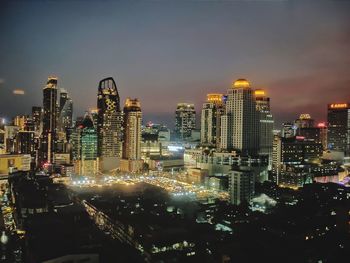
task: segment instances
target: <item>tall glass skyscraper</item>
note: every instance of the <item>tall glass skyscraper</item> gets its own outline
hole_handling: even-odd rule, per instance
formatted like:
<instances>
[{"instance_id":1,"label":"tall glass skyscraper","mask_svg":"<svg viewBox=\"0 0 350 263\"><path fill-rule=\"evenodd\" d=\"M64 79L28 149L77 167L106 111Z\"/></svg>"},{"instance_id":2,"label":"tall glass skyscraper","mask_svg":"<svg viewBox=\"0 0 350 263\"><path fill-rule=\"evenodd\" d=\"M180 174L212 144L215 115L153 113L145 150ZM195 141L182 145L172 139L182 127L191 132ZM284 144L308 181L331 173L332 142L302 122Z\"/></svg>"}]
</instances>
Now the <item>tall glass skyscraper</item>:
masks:
<instances>
[{"instance_id":1,"label":"tall glass skyscraper","mask_svg":"<svg viewBox=\"0 0 350 263\"><path fill-rule=\"evenodd\" d=\"M53 159L53 154L55 151L57 136L57 126L58 114L57 91L57 87L58 77L49 77L46 85L43 90L43 127L41 136L40 151L41 156L40 157L40 164L47 162L52 163Z\"/></svg>"},{"instance_id":2,"label":"tall glass skyscraper","mask_svg":"<svg viewBox=\"0 0 350 263\"><path fill-rule=\"evenodd\" d=\"M95 175L98 171L97 148L97 133L94 127L93 122L90 116L86 114L82 122L74 131L71 136L72 149L73 157L73 161L75 168L75 173L82 175Z\"/></svg>"},{"instance_id":3,"label":"tall glass skyscraper","mask_svg":"<svg viewBox=\"0 0 350 263\"><path fill-rule=\"evenodd\" d=\"M66 90L62 89L60 91L59 111L59 119L60 131L66 132L67 129L72 127L73 107L73 102L71 98L69 96Z\"/></svg>"}]
</instances>

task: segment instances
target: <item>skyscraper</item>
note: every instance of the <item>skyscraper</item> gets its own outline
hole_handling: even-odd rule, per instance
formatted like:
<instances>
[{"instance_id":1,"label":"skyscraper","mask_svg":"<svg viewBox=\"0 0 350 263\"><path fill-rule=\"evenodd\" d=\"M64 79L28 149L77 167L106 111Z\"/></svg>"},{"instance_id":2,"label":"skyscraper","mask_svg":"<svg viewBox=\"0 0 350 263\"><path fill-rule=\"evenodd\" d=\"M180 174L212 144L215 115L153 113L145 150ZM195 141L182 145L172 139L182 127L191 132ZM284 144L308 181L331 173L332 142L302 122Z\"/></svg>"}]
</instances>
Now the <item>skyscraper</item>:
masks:
<instances>
[{"instance_id":1,"label":"skyscraper","mask_svg":"<svg viewBox=\"0 0 350 263\"><path fill-rule=\"evenodd\" d=\"M41 156L40 157L40 161L42 165L45 161L46 162L52 163L53 159L53 154L55 151L57 136L57 121L58 115L57 91L57 87L58 77L49 77L46 85L43 90L43 127L41 136L40 151Z\"/></svg>"},{"instance_id":2,"label":"skyscraper","mask_svg":"<svg viewBox=\"0 0 350 263\"><path fill-rule=\"evenodd\" d=\"M142 169L141 150L141 136L142 132L141 128L142 122L142 115L140 103L138 99L133 99L127 98L125 104L123 111L124 116L123 127L123 134L124 138L123 143L123 159L121 162L121 168L123 171L136 172L140 171Z\"/></svg>"},{"instance_id":3,"label":"skyscraper","mask_svg":"<svg viewBox=\"0 0 350 263\"><path fill-rule=\"evenodd\" d=\"M348 156L350 153L350 103L333 103L328 105L328 116L327 114L328 121L328 149L332 150L344 152Z\"/></svg>"},{"instance_id":4,"label":"skyscraper","mask_svg":"<svg viewBox=\"0 0 350 263\"><path fill-rule=\"evenodd\" d=\"M256 110L258 111L259 127L259 154L265 155L269 155L269 164L271 165L272 160L273 144L273 134L274 122L273 117L271 113L270 106L270 98L266 96L266 91L262 90L263 89L259 89L254 92L256 103Z\"/></svg>"},{"instance_id":5,"label":"skyscraper","mask_svg":"<svg viewBox=\"0 0 350 263\"><path fill-rule=\"evenodd\" d=\"M109 170L118 168L119 164L119 159L121 156L121 131L122 115L120 109L120 99L116 84L113 78L109 77L100 81L98 89L97 106L98 110L97 123L98 145L98 154L101 162L99 167L103 170Z\"/></svg>"},{"instance_id":6,"label":"skyscraper","mask_svg":"<svg viewBox=\"0 0 350 263\"><path fill-rule=\"evenodd\" d=\"M37 134L40 134L41 126L42 112L42 108L37 106L33 106L32 109L32 118L34 125L34 129Z\"/></svg>"},{"instance_id":7,"label":"skyscraper","mask_svg":"<svg viewBox=\"0 0 350 263\"><path fill-rule=\"evenodd\" d=\"M142 115L140 103L138 99L133 99L127 98L125 104L123 112L124 114L124 119L123 126L124 134L123 132L124 137L123 150L123 159L134 160L139 160L141 157L141 133Z\"/></svg>"},{"instance_id":8,"label":"skyscraper","mask_svg":"<svg viewBox=\"0 0 350 263\"><path fill-rule=\"evenodd\" d=\"M299 119L296 119L295 122L295 126L298 128L310 128L314 127L314 121L308 113L303 113L305 114L300 114Z\"/></svg>"},{"instance_id":9,"label":"skyscraper","mask_svg":"<svg viewBox=\"0 0 350 263\"><path fill-rule=\"evenodd\" d=\"M223 112L223 94L207 94L207 101L203 105L201 116L201 144L204 145L215 146L220 137L220 119Z\"/></svg>"},{"instance_id":10,"label":"skyscraper","mask_svg":"<svg viewBox=\"0 0 350 263\"><path fill-rule=\"evenodd\" d=\"M74 131L71 136L72 149L73 157L73 161L75 168L75 173L82 175L95 175L98 171L97 148L97 133L90 115L86 114L82 122Z\"/></svg>"},{"instance_id":11,"label":"skyscraper","mask_svg":"<svg viewBox=\"0 0 350 263\"><path fill-rule=\"evenodd\" d=\"M226 113L221 118L221 150L236 150L243 155L253 155L257 154L259 145L258 128L259 128L258 121L258 116L256 108L256 104L253 90L251 89L250 84L246 79L237 79L232 85L228 92L226 104Z\"/></svg>"},{"instance_id":12,"label":"skyscraper","mask_svg":"<svg viewBox=\"0 0 350 263\"><path fill-rule=\"evenodd\" d=\"M61 89L60 92L59 111L59 119L60 131L65 132L66 132L67 129L72 127L73 107L73 102L72 100L65 89Z\"/></svg>"},{"instance_id":13,"label":"skyscraper","mask_svg":"<svg viewBox=\"0 0 350 263\"><path fill-rule=\"evenodd\" d=\"M328 128L326 123L325 122L321 122L317 124L317 128L319 129L320 133L320 140L323 146L323 149L327 149L327 134Z\"/></svg>"},{"instance_id":14,"label":"skyscraper","mask_svg":"<svg viewBox=\"0 0 350 263\"><path fill-rule=\"evenodd\" d=\"M177 107L175 114L175 134L178 139L185 140L190 137L191 137L191 131L195 129L196 125L196 110L195 112L194 104L184 103L179 103L178 102Z\"/></svg>"}]
</instances>

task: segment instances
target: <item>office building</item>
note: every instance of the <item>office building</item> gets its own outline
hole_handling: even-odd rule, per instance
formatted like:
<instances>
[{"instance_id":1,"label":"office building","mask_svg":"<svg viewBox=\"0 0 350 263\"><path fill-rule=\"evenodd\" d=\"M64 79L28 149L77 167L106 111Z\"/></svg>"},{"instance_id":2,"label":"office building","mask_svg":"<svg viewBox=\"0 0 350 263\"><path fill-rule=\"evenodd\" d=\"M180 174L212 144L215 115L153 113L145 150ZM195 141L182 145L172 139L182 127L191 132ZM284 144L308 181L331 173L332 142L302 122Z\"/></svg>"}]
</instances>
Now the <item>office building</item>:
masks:
<instances>
[{"instance_id":1,"label":"office building","mask_svg":"<svg viewBox=\"0 0 350 263\"><path fill-rule=\"evenodd\" d=\"M323 146L323 149L327 149L327 135L328 131L327 124L325 122L321 122L317 124L317 128L319 129L320 133L320 140Z\"/></svg>"},{"instance_id":2,"label":"office building","mask_svg":"<svg viewBox=\"0 0 350 263\"><path fill-rule=\"evenodd\" d=\"M16 136L16 143L15 147L16 149L16 153L21 154L31 154L33 158L34 156L35 158L35 135L34 131L19 131Z\"/></svg>"},{"instance_id":3,"label":"office building","mask_svg":"<svg viewBox=\"0 0 350 263\"><path fill-rule=\"evenodd\" d=\"M312 119L310 114L306 113L302 114L300 114L299 118L295 120L295 124L296 128L310 128L314 127L314 120Z\"/></svg>"},{"instance_id":4,"label":"office building","mask_svg":"<svg viewBox=\"0 0 350 263\"><path fill-rule=\"evenodd\" d=\"M221 124L220 120L223 113L223 94L217 94L212 93L207 95L207 101L203 105L201 113L201 136L200 140L202 145L211 146L215 147L220 137L220 124Z\"/></svg>"},{"instance_id":5,"label":"office building","mask_svg":"<svg viewBox=\"0 0 350 263\"><path fill-rule=\"evenodd\" d=\"M323 142L321 140L321 129L317 127L305 127L303 128L298 128L296 131L296 136L301 137L302 137L307 140L310 140L319 143Z\"/></svg>"},{"instance_id":6,"label":"office building","mask_svg":"<svg viewBox=\"0 0 350 263\"><path fill-rule=\"evenodd\" d=\"M328 105L328 112L327 116L328 124L328 149L330 150L344 152L348 156L350 153L350 103L333 103Z\"/></svg>"},{"instance_id":7,"label":"office building","mask_svg":"<svg viewBox=\"0 0 350 263\"><path fill-rule=\"evenodd\" d=\"M4 130L4 149L6 153L16 153L15 144L16 137L19 131L19 127L17 126L9 125L5 125Z\"/></svg>"},{"instance_id":8,"label":"office building","mask_svg":"<svg viewBox=\"0 0 350 263\"><path fill-rule=\"evenodd\" d=\"M124 116L123 127L123 148L122 155L123 159L121 162L121 168L123 171L136 172L142 170L141 149L141 139L142 130L141 132L142 118L142 114L141 107L140 103L138 99L133 99L127 98L125 104L123 111Z\"/></svg>"},{"instance_id":9,"label":"office building","mask_svg":"<svg viewBox=\"0 0 350 263\"><path fill-rule=\"evenodd\" d=\"M177 107L175 114L175 134L176 138L181 140L185 140L191 137L191 132L196 126L196 113L195 109L194 104L184 103L179 103L178 102Z\"/></svg>"},{"instance_id":10,"label":"office building","mask_svg":"<svg viewBox=\"0 0 350 263\"><path fill-rule=\"evenodd\" d=\"M61 89L60 91L59 110L59 119L60 131L62 132L66 132L66 130L72 127L73 107L73 102L72 100L65 89Z\"/></svg>"},{"instance_id":11,"label":"office building","mask_svg":"<svg viewBox=\"0 0 350 263\"><path fill-rule=\"evenodd\" d=\"M14 116L13 122L14 126L20 127L19 128L19 130L25 130L25 125L28 118L28 116L24 115L19 115L15 117Z\"/></svg>"},{"instance_id":12,"label":"office building","mask_svg":"<svg viewBox=\"0 0 350 263\"><path fill-rule=\"evenodd\" d=\"M112 163L116 164L121 156L121 130L122 116L120 108L120 99L116 84L113 78L109 77L104 79L100 81L98 88L97 107L98 111L97 122L98 146L98 156L104 161L105 165L102 169L107 170L112 169L117 167L106 165Z\"/></svg>"},{"instance_id":13,"label":"office building","mask_svg":"<svg viewBox=\"0 0 350 263\"><path fill-rule=\"evenodd\" d=\"M43 117L42 119L43 125L40 142L40 151L39 149L40 157L40 161L39 165L43 165L45 163L52 163L53 159L53 154L56 148L57 134L58 105L57 100L57 89L58 77L49 77L46 85L43 90Z\"/></svg>"},{"instance_id":14,"label":"office building","mask_svg":"<svg viewBox=\"0 0 350 263\"><path fill-rule=\"evenodd\" d=\"M232 85L228 92L226 103L226 112L221 118L221 149L226 151L235 150L242 155L254 155L258 153L259 143L259 130L258 113L256 109L256 104L253 90L252 90L248 81L244 79L237 79Z\"/></svg>"},{"instance_id":15,"label":"office building","mask_svg":"<svg viewBox=\"0 0 350 263\"><path fill-rule=\"evenodd\" d=\"M269 159L270 165L272 161L273 143L273 136L274 120L270 108L270 98L266 94L266 90L258 89L254 91L256 103L256 109L258 113L259 125L259 154L264 155L268 155Z\"/></svg>"},{"instance_id":16,"label":"office building","mask_svg":"<svg viewBox=\"0 0 350 263\"><path fill-rule=\"evenodd\" d=\"M34 131L38 134L42 133L41 132L41 128L42 114L42 107L37 106L33 106L32 109L32 118L34 125Z\"/></svg>"},{"instance_id":17,"label":"office building","mask_svg":"<svg viewBox=\"0 0 350 263\"><path fill-rule=\"evenodd\" d=\"M255 183L254 174L249 167L237 167L232 169L233 170L229 172L229 188L230 202L235 205L239 205L244 202L250 203L249 202L252 198L254 194L255 188Z\"/></svg>"},{"instance_id":18,"label":"office building","mask_svg":"<svg viewBox=\"0 0 350 263\"><path fill-rule=\"evenodd\" d=\"M300 170L304 166L309 163L319 163L322 156L323 148L321 143L310 140L306 140L305 137L298 136L289 138L280 137L276 135L274 138L273 151L273 155L272 172L276 182L280 185L284 185L286 182L284 179L289 177L291 173L300 176L305 174L304 171ZM302 186L299 179L295 181L297 187ZM286 181L291 181L290 178Z\"/></svg>"},{"instance_id":19,"label":"office building","mask_svg":"<svg viewBox=\"0 0 350 263\"><path fill-rule=\"evenodd\" d=\"M97 149L98 140L97 137L97 132L93 124L92 117L86 114L81 124L74 131L71 136L72 151L73 159L73 163L75 168L75 172L80 175L97 175L99 164L98 166Z\"/></svg>"}]
</instances>

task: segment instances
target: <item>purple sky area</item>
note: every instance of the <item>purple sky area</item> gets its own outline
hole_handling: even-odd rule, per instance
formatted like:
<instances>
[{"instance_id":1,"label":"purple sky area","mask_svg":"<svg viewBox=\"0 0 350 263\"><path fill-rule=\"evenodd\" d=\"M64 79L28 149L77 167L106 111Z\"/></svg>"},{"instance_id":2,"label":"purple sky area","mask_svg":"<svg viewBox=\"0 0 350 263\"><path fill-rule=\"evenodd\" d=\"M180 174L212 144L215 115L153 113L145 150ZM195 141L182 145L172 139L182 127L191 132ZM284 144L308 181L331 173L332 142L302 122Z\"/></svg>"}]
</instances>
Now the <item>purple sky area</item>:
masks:
<instances>
[{"instance_id":1,"label":"purple sky area","mask_svg":"<svg viewBox=\"0 0 350 263\"><path fill-rule=\"evenodd\" d=\"M301 113L308 112L317 120L325 120L326 104L330 102L350 101L350 1L340 0L243 1L86 1L2 1L0 5L0 115L8 118L17 114L30 113L31 105L42 105L42 89L48 76L53 74L59 76L59 86L68 90L74 102L75 115L81 115L87 108L96 107L97 86L100 79L111 76L115 78L123 103L126 97L138 97L141 101L145 121L163 122L172 125L176 102L194 102L198 112L208 92L225 92L236 78L247 78L255 88L266 88L271 99L273 113L277 122L292 121ZM23 89L26 94L21 96L12 94L13 89Z\"/></svg>"}]
</instances>

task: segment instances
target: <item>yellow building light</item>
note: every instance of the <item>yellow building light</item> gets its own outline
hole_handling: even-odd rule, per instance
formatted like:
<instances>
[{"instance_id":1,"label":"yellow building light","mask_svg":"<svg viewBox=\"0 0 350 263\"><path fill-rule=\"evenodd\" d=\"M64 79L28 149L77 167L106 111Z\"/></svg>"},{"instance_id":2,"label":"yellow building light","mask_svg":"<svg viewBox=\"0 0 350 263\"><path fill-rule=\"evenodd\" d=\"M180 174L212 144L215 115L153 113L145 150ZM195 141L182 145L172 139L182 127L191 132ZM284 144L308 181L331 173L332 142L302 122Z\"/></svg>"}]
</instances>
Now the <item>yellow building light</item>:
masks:
<instances>
[{"instance_id":1,"label":"yellow building light","mask_svg":"<svg viewBox=\"0 0 350 263\"><path fill-rule=\"evenodd\" d=\"M302 120L311 119L311 115L306 113L302 114L301 114L299 118L300 119Z\"/></svg>"},{"instance_id":2,"label":"yellow building light","mask_svg":"<svg viewBox=\"0 0 350 263\"><path fill-rule=\"evenodd\" d=\"M215 93L209 93L211 94L207 94L207 101L210 102L222 102L223 94Z\"/></svg>"},{"instance_id":3,"label":"yellow building light","mask_svg":"<svg viewBox=\"0 0 350 263\"><path fill-rule=\"evenodd\" d=\"M233 83L233 88L249 88L250 86L250 84L248 80L244 79L238 79L234 82Z\"/></svg>"},{"instance_id":4,"label":"yellow building light","mask_svg":"<svg viewBox=\"0 0 350 263\"><path fill-rule=\"evenodd\" d=\"M266 92L265 91L261 89L257 89L257 91L256 89L254 93L255 95L256 96L265 96L266 94Z\"/></svg>"},{"instance_id":5,"label":"yellow building light","mask_svg":"<svg viewBox=\"0 0 350 263\"><path fill-rule=\"evenodd\" d=\"M346 103L333 103L335 104L330 104L330 108L338 109L343 108L347 108L348 106L348 104Z\"/></svg>"}]
</instances>

